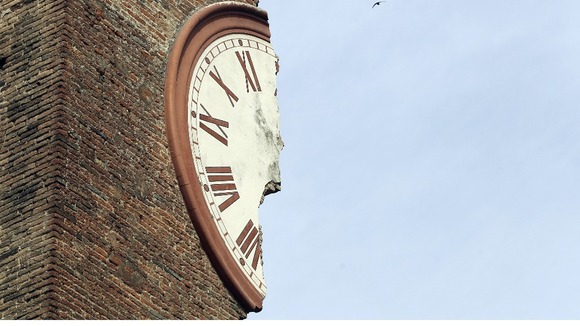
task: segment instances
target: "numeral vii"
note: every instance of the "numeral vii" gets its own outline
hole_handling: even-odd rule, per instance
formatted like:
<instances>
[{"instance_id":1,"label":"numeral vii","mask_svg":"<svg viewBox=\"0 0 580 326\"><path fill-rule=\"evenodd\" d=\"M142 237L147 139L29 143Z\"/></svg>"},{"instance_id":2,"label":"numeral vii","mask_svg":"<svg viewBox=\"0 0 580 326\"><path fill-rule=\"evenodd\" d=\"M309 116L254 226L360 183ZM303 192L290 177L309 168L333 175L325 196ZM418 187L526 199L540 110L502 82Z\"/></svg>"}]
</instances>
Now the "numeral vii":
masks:
<instances>
[{"instance_id":1,"label":"numeral vii","mask_svg":"<svg viewBox=\"0 0 580 326\"><path fill-rule=\"evenodd\" d=\"M254 92L261 91L261 88L253 62L249 51L242 52L236 51L236 55L245 75L246 84L247 92L249 93L251 87ZM249 70L247 69L249 64Z\"/></svg>"},{"instance_id":2,"label":"numeral vii","mask_svg":"<svg viewBox=\"0 0 580 326\"><path fill-rule=\"evenodd\" d=\"M230 167L225 166L225 167L206 167L206 173L208 177L210 185L206 190L207 191L211 190L214 196L227 197L218 207L219 207L220 212L223 212L239 199L240 197L235 185L232 171Z\"/></svg>"},{"instance_id":3,"label":"numeral vii","mask_svg":"<svg viewBox=\"0 0 580 326\"><path fill-rule=\"evenodd\" d=\"M256 269L260 257L261 251L261 246L260 242L259 231L250 219L240 234L236 241L237 245L241 247L240 248L246 259L247 259L253 254L252 264L251 265L254 270ZM242 261L242 264L245 264L245 261Z\"/></svg>"}]
</instances>

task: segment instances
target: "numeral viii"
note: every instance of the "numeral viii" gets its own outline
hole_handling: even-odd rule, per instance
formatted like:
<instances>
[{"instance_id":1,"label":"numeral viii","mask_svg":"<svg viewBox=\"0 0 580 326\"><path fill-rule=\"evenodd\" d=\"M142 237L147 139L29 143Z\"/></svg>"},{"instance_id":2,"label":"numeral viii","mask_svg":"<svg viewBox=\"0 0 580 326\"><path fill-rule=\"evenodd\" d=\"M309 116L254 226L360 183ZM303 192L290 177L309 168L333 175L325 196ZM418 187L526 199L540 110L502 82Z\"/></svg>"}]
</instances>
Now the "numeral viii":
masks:
<instances>
[{"instance_id":1,"label":"numeral viii","mask_svg":"<svg viewBox=\"0 0 580 326\"><path fill-rule=\"evenodd\" d=\"M218 207L221 213L228 208L240 198L240 196L235 185L231 167L225 166L223 167L207 167L206 170L210 185L206 190L207 191L211 190L213 195L217 197L227 197Z\"/></svg>"}]
</instances>

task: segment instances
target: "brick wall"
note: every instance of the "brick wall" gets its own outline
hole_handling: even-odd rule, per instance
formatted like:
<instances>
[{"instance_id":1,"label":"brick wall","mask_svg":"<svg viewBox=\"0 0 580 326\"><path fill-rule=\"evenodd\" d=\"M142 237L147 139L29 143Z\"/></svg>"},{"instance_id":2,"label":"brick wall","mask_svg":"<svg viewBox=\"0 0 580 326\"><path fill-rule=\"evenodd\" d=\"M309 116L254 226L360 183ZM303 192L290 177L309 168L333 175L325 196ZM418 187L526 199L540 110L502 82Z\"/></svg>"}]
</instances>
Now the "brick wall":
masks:
<instances>
[{"instance_id":1,"label":"brick wall","mask_svg":"<svg viewBox=\"0 0 580 326\"><path fill-rule=\"evenodd\" d=\"M171 44L179 28L191 14L202 6L219 1L91 0L3 0L0 5L0 317L6 319L29 318L100 319L243 319L247 315L224 286L203 251L184 206L170 159L165 131L163 96L166 61Z\"/></svg>"}]
</instances>

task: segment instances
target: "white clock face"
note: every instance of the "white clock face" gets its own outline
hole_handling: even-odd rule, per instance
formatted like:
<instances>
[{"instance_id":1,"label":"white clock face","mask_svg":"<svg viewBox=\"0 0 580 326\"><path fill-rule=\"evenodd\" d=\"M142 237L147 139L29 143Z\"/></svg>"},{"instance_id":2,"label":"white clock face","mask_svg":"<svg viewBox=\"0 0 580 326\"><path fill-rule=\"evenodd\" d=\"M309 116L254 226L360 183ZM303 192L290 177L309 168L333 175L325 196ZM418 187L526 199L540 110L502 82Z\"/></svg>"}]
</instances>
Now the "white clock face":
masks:
<instances>
[{"instance_id":1,"label":"white clock face","mask_svg":"<svg viewBox=\"0 0 580 326\"><path fill-rule=\"evenodd\" d=\"M280 184L278 160L282 144L279 133L279 115L276 94L276 75L278 67L278 59L269 43L259 38L244 34L231 34L214 40L203 52L192 73L189 91L188 118L191 152L205 201L222 238L241 269L257 290L264 295L266 290L263 275L261 253L261 233L258 218L258 209L267 184Z\"/></svg>"}]
</instances>

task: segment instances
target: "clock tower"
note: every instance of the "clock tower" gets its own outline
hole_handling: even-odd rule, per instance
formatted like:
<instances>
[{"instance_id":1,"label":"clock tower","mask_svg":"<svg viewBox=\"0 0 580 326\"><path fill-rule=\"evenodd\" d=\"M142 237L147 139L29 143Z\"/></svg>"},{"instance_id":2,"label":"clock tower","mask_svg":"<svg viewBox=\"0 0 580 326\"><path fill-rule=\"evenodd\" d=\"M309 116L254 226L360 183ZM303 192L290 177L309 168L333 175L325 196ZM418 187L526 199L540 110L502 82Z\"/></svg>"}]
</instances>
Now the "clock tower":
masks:
<instances>
[{"instance_id":1,"label":"clock tower","mask_svg":"<svg viewBox=\"0 0 580 326\"><path fill-rule=\"evenodd\" d=\"M264 196L280 189L278 157L283 144L279 135L276 79L278 59L271 44L267 14L253 1L56 0L52 1L10 0L0 3L0 191L0 319L243 319L250 311L260 311L267 290L261 255L262 241L257 209Z\"/></svg>"}]
</instances>

